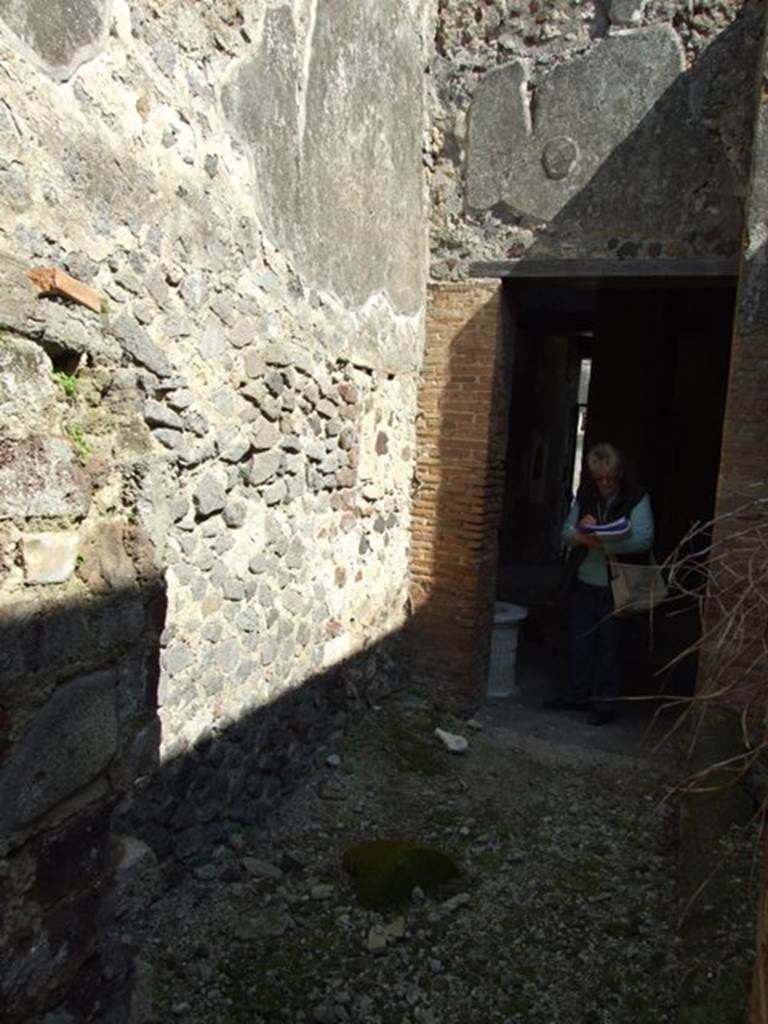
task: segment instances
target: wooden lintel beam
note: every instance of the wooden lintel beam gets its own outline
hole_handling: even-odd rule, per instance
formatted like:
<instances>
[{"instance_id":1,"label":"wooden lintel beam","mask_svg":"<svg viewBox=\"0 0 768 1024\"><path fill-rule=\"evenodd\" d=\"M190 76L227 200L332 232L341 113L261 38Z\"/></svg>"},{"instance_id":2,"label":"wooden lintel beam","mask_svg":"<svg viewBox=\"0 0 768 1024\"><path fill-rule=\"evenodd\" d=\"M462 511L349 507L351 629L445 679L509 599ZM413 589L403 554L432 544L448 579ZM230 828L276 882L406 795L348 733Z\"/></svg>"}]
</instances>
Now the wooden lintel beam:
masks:
<instances>
[{"instance_id":1,"label":"wooden lintel beam","mask_svg":"<svg viewBox=\"0 0 768 1024\"><path fill-rule=\"evenodd\" d=\"M738 256L728 257L670 260L647 260L633 259L619 260L597 259L548 259L526 258L502 261L477 262L470 264L469 272L472 277L515 279L591 279L595 280L614 279L737 278L739 266Z\"/></svg>"}]
</instances>

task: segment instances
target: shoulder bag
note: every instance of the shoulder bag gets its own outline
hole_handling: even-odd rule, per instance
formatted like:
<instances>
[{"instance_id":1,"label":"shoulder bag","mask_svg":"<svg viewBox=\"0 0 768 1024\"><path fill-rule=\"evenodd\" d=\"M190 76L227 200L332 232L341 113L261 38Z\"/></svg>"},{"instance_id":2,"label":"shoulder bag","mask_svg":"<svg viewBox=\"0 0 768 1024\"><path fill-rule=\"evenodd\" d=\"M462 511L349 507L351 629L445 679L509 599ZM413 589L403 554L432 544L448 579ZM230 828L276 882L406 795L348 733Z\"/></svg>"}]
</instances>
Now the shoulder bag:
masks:
<instances>
[{"instance_id":1,"label":"shoulder bag","mask_svg":"<svg viewBox=\"0 0 768 1024\"><path fill-rule=\"evenodd\" d=\"M623 616L649 612L668 598L668 588L655 558L651 555L649 564L623 563L613 556L607 556L609 576L614 605L614 615Z\"/></svg>"}]
</instances>

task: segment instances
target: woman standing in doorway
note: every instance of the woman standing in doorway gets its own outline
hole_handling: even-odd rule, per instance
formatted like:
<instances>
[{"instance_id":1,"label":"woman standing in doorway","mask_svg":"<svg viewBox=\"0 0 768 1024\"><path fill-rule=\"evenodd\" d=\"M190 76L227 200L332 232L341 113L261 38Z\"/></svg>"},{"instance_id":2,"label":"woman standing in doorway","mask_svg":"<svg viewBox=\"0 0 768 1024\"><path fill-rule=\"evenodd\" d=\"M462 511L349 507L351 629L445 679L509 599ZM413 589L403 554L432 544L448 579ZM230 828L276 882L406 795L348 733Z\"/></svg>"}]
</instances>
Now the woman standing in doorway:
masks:
<instances>
[{"instance_id":1,"label":"woman standing in doorway","mask_svg":"<svg viewBox=\"0 0 768 1024\"><path fill-rule=\"evenodd\" d=\"M625 622L614 614L607 556L620 556L627 561L648 562L654 538L653 516L649 496L636 485L627 471L621 452L610 443L598 443L590 449L586 458L586 473L562 530L563 543L569 548L569 574L573 580L569 599L568 620L571 656L570 680L565 695L546 701L544 706L555 709L588 709L590 724L601 725L613 720L622 670ZM608 539L594 534L591 529L624 518L629 522L620 537Z\"/></svg>"}]
</instances>

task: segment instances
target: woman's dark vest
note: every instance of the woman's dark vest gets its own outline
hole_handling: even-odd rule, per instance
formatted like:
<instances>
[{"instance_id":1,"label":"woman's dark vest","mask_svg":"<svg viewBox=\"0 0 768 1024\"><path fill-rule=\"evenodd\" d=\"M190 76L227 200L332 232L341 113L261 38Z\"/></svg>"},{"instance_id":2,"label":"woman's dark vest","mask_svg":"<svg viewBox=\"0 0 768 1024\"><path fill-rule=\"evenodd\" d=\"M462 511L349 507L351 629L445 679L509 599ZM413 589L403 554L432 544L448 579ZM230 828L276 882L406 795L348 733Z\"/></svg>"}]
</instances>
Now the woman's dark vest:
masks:
<instances>
[{"instance_id":1,"label":"woman's dark vest","mask_svg":"<svg viewBox=\"0 0 768 1024\"><path fill-rule=\"evenodd\" d=\"M629 518L633 509L645 497L646 491L627 479L626 474L622 479L618 494L610 505L610 516L612 520L625 516ZM582 483L577 495L580 518L591 513L599 523L605 521L605 507L591 478L587 478ZM583 545L576 545L570 549L565 563L561 588L561 598L565 597L588 550ZM648 564L651 557L651 550L634 554L625 554L621 556L621 561L636 564Z\"/></svg>"}]
</instances>

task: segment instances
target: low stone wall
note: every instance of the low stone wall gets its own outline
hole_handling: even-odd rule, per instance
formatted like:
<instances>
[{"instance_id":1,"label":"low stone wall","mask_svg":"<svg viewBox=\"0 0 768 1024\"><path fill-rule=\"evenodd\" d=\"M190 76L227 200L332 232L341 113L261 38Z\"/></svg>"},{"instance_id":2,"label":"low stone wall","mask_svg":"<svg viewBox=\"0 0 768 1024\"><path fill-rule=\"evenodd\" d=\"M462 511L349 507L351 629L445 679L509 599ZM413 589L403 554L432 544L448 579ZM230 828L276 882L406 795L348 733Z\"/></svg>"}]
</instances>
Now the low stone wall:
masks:
<instances>
[{"instance_id":1,"label":"low stone wall","mask_svg":"<svg viewBox=\"0 0 768 1024\"><path fill-rule=\"evenodd\" d=\"M136 504L125 483L152 467L151 438L137 407L126 406L110 374L57 371L43 346L18 334L35 318L50 350L63 353L69 341L37 302L29 282L17 263L0 260L5 325L0 337L0 667L0 828L4 897L3 932L0 947L0 999L4 1021L28 1021L65 999L71 1019L86 1019L94 1006L105 1000L140 1016L144 992L128 939L131 916L142 911L143 899L127 900L121 895L137 870L149 878L142 896L150 898L157 862L147 846L124 838L111 828L110 815L136 777L151 773L157 766L160 730L156 710L160 638L166 614L165 584L154 546L138 521ZM103 325L97 313L73 314L81 339L98 336ZM92 451L81 426L88 411L97 412L101 429L98 457ZM135 439L131 449L119 442L126 433Z\"/></svg>"}]
</instances>

